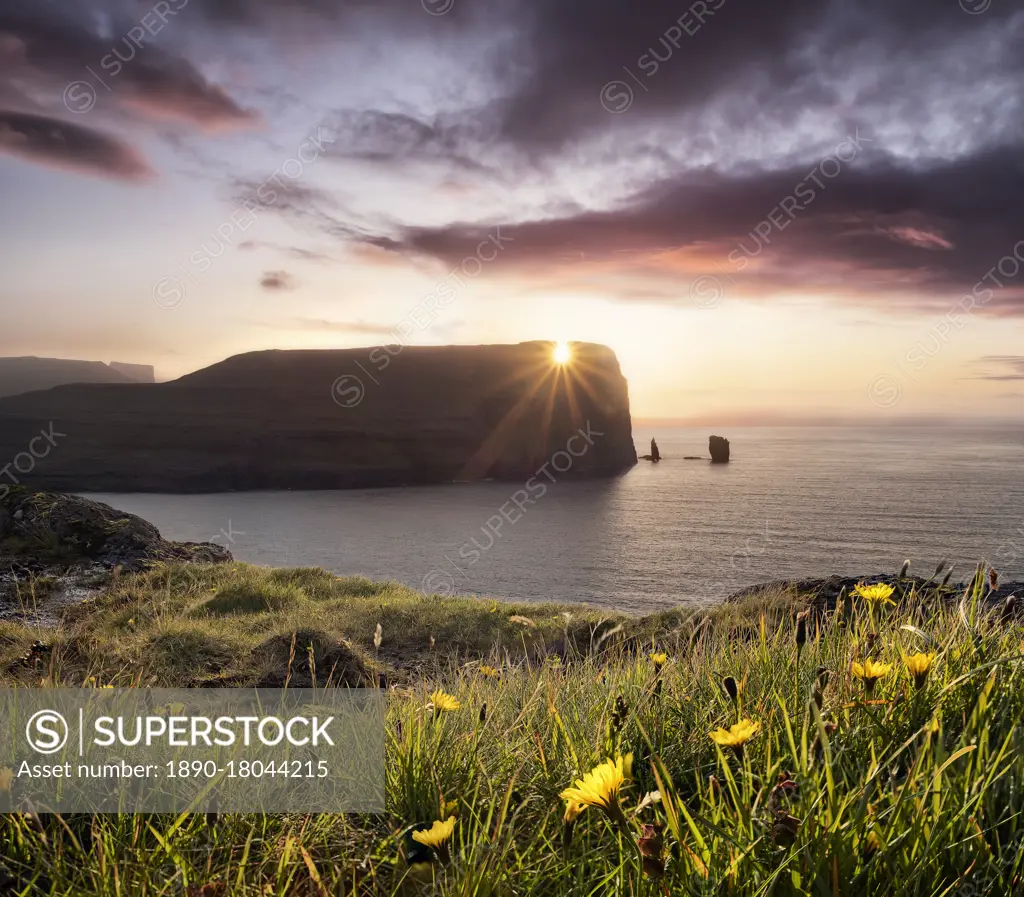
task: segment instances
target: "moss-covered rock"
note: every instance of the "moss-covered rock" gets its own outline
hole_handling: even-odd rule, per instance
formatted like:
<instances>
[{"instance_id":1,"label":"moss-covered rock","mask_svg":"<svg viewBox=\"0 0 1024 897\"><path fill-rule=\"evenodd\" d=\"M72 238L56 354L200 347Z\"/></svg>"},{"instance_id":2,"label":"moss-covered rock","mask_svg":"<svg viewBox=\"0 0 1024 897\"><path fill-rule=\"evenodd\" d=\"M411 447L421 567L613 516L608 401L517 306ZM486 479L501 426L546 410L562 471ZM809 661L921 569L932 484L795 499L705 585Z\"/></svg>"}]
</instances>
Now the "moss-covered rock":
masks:
<instances>
[{"instance_id":1,"label":"moss-covered rock","mask_svg":"<svg viewBox=\"0 0 1024 897\"><path fill-rule=\"evenodd\" d=\"M229 561L232 557L227 549L213 543L179 543L163 539L156 527L137 516L116 510L108 505L70 494L31 491L23 488L12 488L0 501L0 555L22 563L48 564L97 562L109 567L120 566L129 570L139 569L154 561L190 561L212 563Z\"/></svg>"}]
</instances>

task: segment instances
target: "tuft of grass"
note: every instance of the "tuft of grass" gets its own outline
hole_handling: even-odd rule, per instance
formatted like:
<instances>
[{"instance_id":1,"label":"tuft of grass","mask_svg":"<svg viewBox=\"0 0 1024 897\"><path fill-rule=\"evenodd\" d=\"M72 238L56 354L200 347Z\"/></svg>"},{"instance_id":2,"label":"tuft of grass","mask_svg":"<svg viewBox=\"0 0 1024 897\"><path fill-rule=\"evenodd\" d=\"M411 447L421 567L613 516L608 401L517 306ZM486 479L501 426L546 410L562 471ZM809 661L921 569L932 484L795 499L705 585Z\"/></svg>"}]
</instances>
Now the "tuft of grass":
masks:
<instances>
[{"instance_id":1,"label":"tuft of grass","mask_svg":"<svg viewBox=\"0 0 1024 897\"><path fill-rule=\"evenodd\" d=\"M218 590L213 596L195 607L191 612L192 616L212 615L249 614L293 610L305 600L305 594L302 589L292 584L280 584L272 581L267 583L240 582L231 584Z\"/></svg>"}]
</instances>

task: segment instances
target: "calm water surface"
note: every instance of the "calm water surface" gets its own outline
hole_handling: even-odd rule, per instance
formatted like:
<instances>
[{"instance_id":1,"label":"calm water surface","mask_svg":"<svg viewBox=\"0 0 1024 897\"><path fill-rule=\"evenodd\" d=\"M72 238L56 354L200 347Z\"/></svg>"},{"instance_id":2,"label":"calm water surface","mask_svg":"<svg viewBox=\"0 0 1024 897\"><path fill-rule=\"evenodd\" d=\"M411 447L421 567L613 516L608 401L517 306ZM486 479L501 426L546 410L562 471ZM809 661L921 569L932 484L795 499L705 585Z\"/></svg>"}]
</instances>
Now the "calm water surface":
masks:
<instances>
[{"instance_id":1,"label":"calm water surface","mask_svg":"<svg viewBox=\"0 0 1024 897\"><path fill-rule=\"evenodd\" d=\"M915 572L928 575L942 557L955 562L962 573L985 557L1010 578L1024 579L1024 427L1021 431L948 429L857 430L844 428L764 428L720 430L733 442L730 465L682 460L685 455L707 455L708 430L665 429L655 432L637 427L633 435L642 454L655 434L665 459L657 466L644 462L617 480L580 482L559 480L522 513L509 501L518 486L506 482L328 492L233 493L198 496L90 495L154 522L167 538L225 543L239 560L270 566L320 566L342 574L397 580L419 589L537 600L584 601L612 608L647 611L678 604L713 602L742 586L774 578L895 571L909 556ZM515 523L497 517L502 506Z\"/></svg>"}]
</instances>

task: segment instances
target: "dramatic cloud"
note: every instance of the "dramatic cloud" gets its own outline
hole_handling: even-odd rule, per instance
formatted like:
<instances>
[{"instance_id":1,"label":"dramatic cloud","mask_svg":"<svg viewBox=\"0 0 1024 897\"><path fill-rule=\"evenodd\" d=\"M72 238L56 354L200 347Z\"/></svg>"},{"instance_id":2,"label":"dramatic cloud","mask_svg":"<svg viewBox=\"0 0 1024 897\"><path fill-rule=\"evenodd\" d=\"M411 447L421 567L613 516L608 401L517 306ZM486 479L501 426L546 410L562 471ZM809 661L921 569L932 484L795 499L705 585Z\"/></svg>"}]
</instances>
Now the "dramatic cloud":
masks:
<instances>
[{"instance_id":1,"label":"dramatic cloud","mask_svg":"<svg viewBox=\"0 0 1024 897\"><path fill-rule=\"evenodd\" d=\"M295 194L275 210L324 234L410 260L435 259L456 266L499 229L507 240L487 270L542 282L575 285L623 299L689 304L707 285L758 301L793 294L862 299L893 307L941 308L960 295L978 296L983 279L992 289L976 307L998 315L1024 315L1024 276L1012 271L1024 252L1019 210L1024 202L1024 58L1013 49L1024 36L1024 8L1004 3L972 16L958 3L790 0L704 0L685 6L661 2L638 5L609 0L499 0L487 6L488 35L478 15L414 17L402 3L336 5L312 0L273 5L204 0L201 9L226 28L268 28L271 21L310 24L328 35L346 14L362 15L399 46L465 29L470 46L498 30L509 35L506 48L474 84L487 84L455 103L448 85L432 84L429 70L410 98L339 110L331 120L339 137L330 155L375 166L392 176L411 164L438 167L448 185L487 182L504 202L476 206L449 189L437 214L355 215L346 199Z\"/></svg>"},{"instance_id":2,"label":"dramatic cloud","mask_svg":"<svg viewBox=\"0 0 1024 897\"><path fill-rule=\"evenodd\" d=\"M287 122L295 106L335 136L314 173L274 180L254 175L244 152L225 165L232 204L279 215L319 239L315 248L272 244L293 258L321 262L327 253L378 265L461 264L489 239L499 246L486 270L530 285L566 285L618 299L688 305L718 291L758 302L790 297L869 303L878 308L940 309L967 295L987 314L1024 316L1024 155L1024 8L1002 1L973 16L962 3L927 0L710 0L628 3L618 0L459 0L452 6L404 0L170 0L145 10L125 0L10 0L0 14L0 80L33 111L41 90L81 81L64 99L73 113L91 76L111 75L109 103L136 116L211 130L257 123L248 101L259 96ZM21 155L54 164L57 149ZM282 290L277 274L264 275L264 287Z\"/></svg>"},{"instance_id":3,"label":"dramatic cloud","mask_svg":"<svg viewBox=\"0 0 1024 897\"><path fill-rule=\"evenodd\" d=\"M948 303L949 292L969 292L989 274L991 309L1004 313L1024 313L1024 230L1019 211L1024 205L1024 171L1017 149L1008 149L961 161L904 162L866 152L870 137L853 135L836 153L812 168L728 176L709 171L685 173L657 182L612 209L510 223L497 220L429 228L406 228L398 239L384 234L373 245L413 255L429 255L455 267L481 242L498 233L502 249L489 264L524 274L558 274L581 281L597 271L629 273L638 287L646 283L663 291L664 301L688 302L695 298L688 290L698 278L715 278L720 287L762 298L785 292L840 291L881 298L894 294L917 295L923 305Z\"/></svg>"},{"instance_id":4,"label":"dramatic cloud","mask_svg":"<svg viewBox=\"0 0 1024 897\"><path fill-rule=\"evenodd\" d=\"M141 181L151 177L155 174L143 157L134 149L119 139L89 128L48 117L0 110L0 151L40 164L128 181Z\"/></svg>"},{"instance_id":5,"label":"dramatic cloud","mask_svg":"<svg viewBox=\"0 0 1024 897\"><path fill-rule=\"evenodd\" d=\"M248 126L260 121L257 113L241 108L223 88L206 80L189 60L174 55L156 44L161 34L181 27L179 17L185 13L185 0L172 0L136 10L136 15L116 14L109 7L103 16L88 17L74 7L13 0L0 11L0 36L6 49L2 77L10 93L12 84L22 85L22 92L38 93L40 89L51 89L71 113L86 114L99 103L124 106L150 118L178 120L206 129ZM97 27L97 22L104 22L102 34Z\"/></svg>"}]
</instances>

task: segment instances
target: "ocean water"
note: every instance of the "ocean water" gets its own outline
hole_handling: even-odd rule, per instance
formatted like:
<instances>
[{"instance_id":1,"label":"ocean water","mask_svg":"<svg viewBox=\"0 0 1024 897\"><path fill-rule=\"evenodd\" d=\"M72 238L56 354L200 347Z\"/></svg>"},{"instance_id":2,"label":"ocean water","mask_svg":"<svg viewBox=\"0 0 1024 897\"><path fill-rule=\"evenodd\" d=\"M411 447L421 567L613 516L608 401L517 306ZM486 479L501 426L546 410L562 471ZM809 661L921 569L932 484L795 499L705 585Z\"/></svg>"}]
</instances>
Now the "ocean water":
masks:
<instances>
[{"instance_id":1,"label":"ocean water","mask_svg":"<svg viewBox=\"0 0 1024 897\"><path fill-rule=\"evenodd\" d=\"M860 575L896 570L910 557L913 572L929 576L939 560L948 559L965 577L976 562L987 558L1007 578L1024 579L1024 431L980 429L720 428L732 443L732 462L726 466L684 459L685 455L707 455L708 430L637 428L633 431L640 454L648 452L651 435L656 436L664 459L658 465L643 462L622 477L600 481L546 480L545 494L534 488L532 504L511 502L517 483L484 483L328 492L233 493L195 496L90 495L155 523L166 538L218 542L229 547L237 559L269 566L320 566L340 574L397 580L421 590L532 600L582 601L609 608L644 612L677 605L715 603L740 587L772 579L837 574Z\"/></svg>"}]
</instances>

